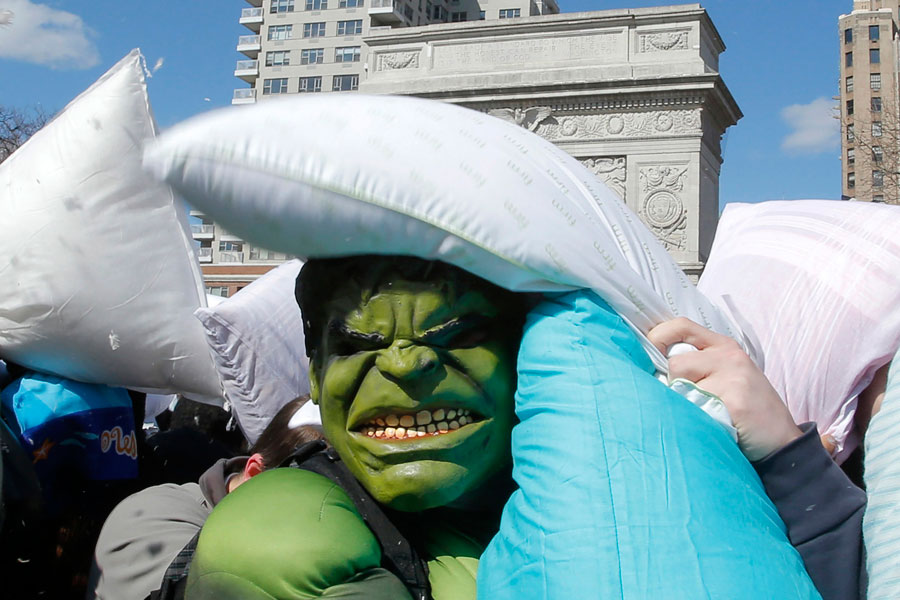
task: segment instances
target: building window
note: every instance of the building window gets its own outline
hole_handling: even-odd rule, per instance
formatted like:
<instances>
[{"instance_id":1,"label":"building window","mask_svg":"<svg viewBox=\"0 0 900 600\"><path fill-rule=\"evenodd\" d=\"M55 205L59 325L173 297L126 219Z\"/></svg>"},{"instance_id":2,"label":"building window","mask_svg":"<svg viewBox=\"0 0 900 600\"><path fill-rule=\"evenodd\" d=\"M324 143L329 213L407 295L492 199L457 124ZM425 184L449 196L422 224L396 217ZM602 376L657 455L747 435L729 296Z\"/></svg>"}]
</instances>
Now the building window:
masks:
<instances>
[{"instance_id":1,"label":"building window","mask_svg":"<svg viewBox=\"0 0 900 600\"><path fill-rule=\"evenodd\" d=\"M871 110L874 112L882 112L882 99L879 97L871 97Z\"/></svg>"},{"instance_id":2,"label":"building window","mask_svg":"<svg viewBox=\"0 0 900 600\"><path fill-rule=\"evenodd\" d=\"M850 116L854 114L854 102L852 99L846 101L846 112L847 116Z\"/></svg>"},{"instance_id":3,"label":"building window","mask_svg":"<svg viewBox=\"0 0 900 600\"><path fill-rule=\"evenodd\" d=\"M844 30L844 43L847 44L852 43L853 36L852 33L852 28L848 28Z\"/></svg>"},{"instance_id":4,"label":"building window","mask_svg":"<svg viewBox=\"0 0 900 600\"><path fill-rule=\"evenodd\" d=\"M464 10L459 12L451 12L451 22L463 22L467 20L467 14Z\"/></svg>"},{"instance_id":5,"label":"building window","mask_svg":"<svg viewBox=\"0 0 900 600\"><path fill-rule=\"evenodd\" d=\"M322 88L322 76L312 76L310 77L303 77L299 78L299 93L310 92L321 92Z\"/></svg>"},{"instance_id":6,"label":"building window","mask_svg":"<svg viewBox=\"0 0 900 600\"><path fill-rule=\"evenodd\" d=\"M227 299L228 295L228 286L206 286L206 293L209 295L222 297Z\"/></svg>"},{"instance_id":7,"label":"building window","mask_svg":"<svg viewBox=\"0 0 900 600\"><path fill-rule=\"evenodd\" d=\"M486 19L486 15L485 11L480 11L479 14L479 20L484 20Z\"/></svg>"},{"instance_id":8,"label":"building window","mask_svg":"<svg viewBox=\"0 0 900 600\"><path fill-rule=\"evenodd\" d=\"M847 142L851 142L855 141L854 124L848 124L847 127L846 132Z\"/></svg>"},{"instance_id":9,"label":"building window","mask_svg":"<svg viewBox=\"0 0 900 600\"><path fill-rule=\"evenodd\" d=\"M325 36L325 22L317 22L315 23L308 23L304 24L303 35L304 38L314 38L321 37Z\"/></svg>"},{"instance_id":10,"label":"building window","mask_svg":"<svg viewBox=\"0 0 900 600\"><path fill-rule=\"evenodd\" d=\"M872 202L877 203L883 203L884 201L884 196L882 195L874 195L873 198Z\"/></svg>"},{"instance_id":11,"label":"building window","mask_svg":"<svg viewBox=\"0 0 900 600\"><path fill-rule=\"evenodd\" d=\"M847 186L850 190L851 189L855 188L855 173L850 171L847 175Z\"/></svg>"},{"instance_id":12,"label":"building window","mask_svg":"<svg viewBox=\"0 0 900 600\"><path fill-rule=\"evenodd\" d=\"M352 47L339 47L335 48L335 56L334 61L337 63L360 62L360 58L361 46L354 46Z\"/></svg>"},{"instance_id":13,"label":"building window","mask_svg":"<svg viewBox=\"0 0 900 600\"><path fill-rule=\"evenodd\" d=\"M268 41L279 40L287 40L292 38L292 25L280 25L276 26L268 26Z\"/></svg>"},{"instance_id":14,"label":"building window","mask_svg":"<svg viewBox=\"0 0 900 600\"><path fill-rule=\"evenodd\" d=\"M287 94L287 78L276 78L274 79L264 79L263 95ZM220 250L222 250L221 245L222 244L231 242L220 242Z\"/></svg>"},{"instance_id":15,"label":"building window","mask_svg":"<svg viewBox=\"0 0 900 600\"><path fill-rule=\"evenodd\" d=\"M870 73L870 86L871 90L876 90L876 91L881 89L881 73Z\"/></svg>"},{"instance_id":16,"label":"building window","mask_svg":"<svg viewBox=\"0 0 900 600\"><path fill-rule=\"evenodd\" d=\"M324 62L324 50L320 48L316 49L305 49L301 51L301 65L319 64Z\"/></svg>"},{"instance_id":17,"label":"building window","mask_svg":"<svg viewBox=\"0 0 900 600\"><path fill-rule=\"evenodd\" d=\"M880 39L880 31L878 25L870 25L868 29L869 37L870 41L876 41Z\"/></svg>"},{"instance_id":18,"label":"building window","mask_svg":"<svg viewBox=\"0 0 900 600\"><path fill-rule=\"evenodd\" d=\"M513 9L500 9L499 14L499 18L501 19L516 18L520 17L520 8L515 8Z\"/></svg>"},{"instance_id":19,"label":"building window","mask_svg":"<svg viewBox=\"0 0 900 600\"><path fill-rule=\"evenodd\" d=\"M264 249L255 247L250 248L250 260L284 260L287 258L286 254Z\"/></svg>"},{"instance_id":20,"label":"building window","mask_svg":"<svg viewBox=\"0 0 900 600\"><path fill-rule=\"evenodd\" d=\"M266 66L286 66L290 65L290 51L274 51L266 53Z\"/></svg>"},{"instance_id":21,"label":"building window","mask_svg":"<svg viewBox=\"0 0 900 600\"><path fill-rule=\"evenodd\" d=\"M873 183L873 187L883 187L884 181L884 175L883 171L877 170L872 171Z\"/></svg>"},{"instance_id":22,"label":"building window","mask_svg":"<svg viewBox=\"0 0 900 600\"><path fill-rule=\"evenodd\" d=\"M872 137L882 137L882 123L879 121L872 121Z\"/></svg>"},{"instance_id":23,"label":"building window","mask_svg":"<svg viewBox=\"0 0 900 600\"><path fill-rule=\"evenodd\" d=\"M845 82L845 88L847 93L853 92L854 85L853 84L853 77L851 76L847 76Z\"/></svg>"},{"instance_id":24,"label":"building window","mask_svg":"<svg viewBox=\"0 0 900 600\"><path fill-rule=\"evenodd\" d=\"M445 17L445 9L440 5L433 5L432 8L432 20L437 21L443 21Z\"/></svg>"},{"instance_id":25,"label":"building window","mask_svg":"<svg viewBox=\"0 0 900 600\"><path fill-rule=\"evenodd\" d=\"M243 246L242 242L224 241L219 241L219 252L229 251L239 252L243 250Z\"/></svg>"},{"instance_id":26,"label":"building window","mask_svg":"<svg viewBox=\"0 0 900 600\"><path fill-rule=\"evenodd\" d=\"M339 0L339 8L349 8L364 7L364 0Z\"/></svg>"},{"instance_id":27,"label":"building window","mask_svg":"<svg viewBox=\"0 0 900 600\"><path fill-rule=\"evenodd\" d=\"M851 52L846 52L845 55L845 67L852 67L853 63L853 53Z\"/></svg>"},{"instance_id":28,"label":"building window","mask_svg":"<svg viewBox=\"0 0 900 600\"><path fill-rule=\"evenodd\" d=\"M306 0L306 11L317 10L323 10L327 9L327 0Z\"/></svg>"},{"instance_id":29,"label":"building window","mask_svg":"<svg viewBox=\"0 0 900 600\"><path fill-rule=\"evenodd\" d=\"M855 149L850 147L847 151L847 166L851 166L855 164Z\"/></svg>"},{"instance_id":30,"label":"building window","mask_svg":"<svg viewBox=\"0 0 900 600\"><path fill-rule=\"evenodd\" d=\"M873 146L872 148L873 160L875 163L879 163L883 162L883 151L882 147L878 146Z\"/></svg>"},{"instance_id":31,"label":"building window","mask_svg":"<svg viewBox=\"0 0 900 600\"><path fill-rule=\"evenodd\" d=\"M876 64L880 63L880 50L876 48L869 50L870 58L870 64Z\"/></svg>"},{"instance_id":32,"label":"building window","mask_svg":"<svg viewBox=\"0 0 900 600\"><path fill-rule=\"evenodd\" d=\"M354 74L355 75L337 75L333 77L333 82L332 91L353 91L358 89L359 76Z\"/></svg>"},{"instance_id":33,"label":"building window","mask_svg":"<svg viewBox=\"0 0 900 600\"><path fill-rule=\"evenodd\" d=\"M279 13L294 12L294 0L272 0L270 7L270 13Z\"/></svg>"},{"instance_id":34,"label":"building window","mask_svg":"<svg viewBox=\"0 0 900 600\"><path fill-rule=\"evenodd\" d=\"M337 36L357 35L362 33L362 19L356 20L338 21L337 26Z\"/></svg>"}]
</instances>

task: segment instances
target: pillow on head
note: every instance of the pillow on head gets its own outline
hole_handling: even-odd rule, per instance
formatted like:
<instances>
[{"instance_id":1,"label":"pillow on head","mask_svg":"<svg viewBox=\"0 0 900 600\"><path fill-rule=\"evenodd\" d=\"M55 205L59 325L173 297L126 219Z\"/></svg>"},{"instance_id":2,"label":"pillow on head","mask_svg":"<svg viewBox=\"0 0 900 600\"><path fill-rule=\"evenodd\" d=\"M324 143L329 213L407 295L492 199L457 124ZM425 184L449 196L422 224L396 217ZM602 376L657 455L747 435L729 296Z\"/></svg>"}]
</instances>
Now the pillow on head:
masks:
<instances>
[{"instance_id":1,"label":"pillow on head","mask_svg":"<svg viewBox=\"0 0 900 600\"><path fill-rule=\"evenodd\" d=\"M170 189L151 180L140 168L143 145L156 136L156 126L149 107L140 53L135 49L0 165L0 263L4 284L0 289L0 356L27 367L75 380L161 393L180 392L199 400L218 401L221 389L200 325L192 312L205 303L201 277L181 202L176 202Z\"/></svg>"},{"instance_id":2,"label":"pillow on head","mask_svg":"<svg viewBox=\"0 0 900 600\"><path fill-rule=\"evenodd\" d=\"M854 424L857 395L869 385L876 370L890 361L900 343L900 212L896 207L870 203L805 200L728 205L721 218L709 261L698 288L724 310L730 310L739 325L758 347L765 373L790 410L796 422L816 421L820 433L834 437L837 461L846 458L858 445Z\"/></svg>"},{"instance_id":3,"label":"pillow on head","mask_svg":"<svg viewBox=\"0 0 900 600\"><path fill-rule=\"evenodd\" d=\"M230 404L237 421L249 443L253 444L277 411L288 402L309 391L308 368L301 314L294 295L295 281L302 265L301 261L293 260L278 267L214 307L198 309L195 314L203 324L216 366L224 388L225 398ZM308 403L310 410L318 410L314 404Z\"/></svg>"},{"instance_id":4,"label":"pillow on head","mask_svg":"<svg viewBox=\"0 0 900 600\"><path fill-rule=\"evenodd\" d=\"M573 157L522 127L451 104L408 97L305 94L251 106L227 109L200 116L167 131L145 155L145 165L186 197L189 202L243 238L276 250L307 258L370 254L410 255L454 264L500 286L517 291L545 291L590 288L600 293L639 333L672 316L683 315L727 334L729 323L697 292L657 240L624 203ZM658 368L665 369L665 361L657 350L642 340Z\"/></svg>"}]
</instances>

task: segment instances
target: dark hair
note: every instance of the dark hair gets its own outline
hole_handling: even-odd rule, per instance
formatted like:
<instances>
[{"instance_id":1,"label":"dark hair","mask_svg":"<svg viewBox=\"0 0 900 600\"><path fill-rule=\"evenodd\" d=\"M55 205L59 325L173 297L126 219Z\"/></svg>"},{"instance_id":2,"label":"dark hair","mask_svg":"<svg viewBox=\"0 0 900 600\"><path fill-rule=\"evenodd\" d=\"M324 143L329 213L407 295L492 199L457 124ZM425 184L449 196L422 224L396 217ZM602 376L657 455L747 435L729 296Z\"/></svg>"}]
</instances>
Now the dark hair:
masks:
<instances>
[{"instance_id":1,"label":"dark hair","mask_svg":"<svg viewBox=\"0 0 900 600\"><path fill-rule=\"evenodd\" d=\"M521 325L532 300L532 295L513 293L464 270L446 263L407 256L387 255L361 255L357 256L323 259L312 259L305 263L297 277L295 295L302 314L307 354L311 360L316 360L315 352L321 342L327 317L326 308L335 295L347 281L353 281L362 289L374 294L381 284L392 279L400 279L413 282L433 282L444 289L448 296L453 297L472 287L477 287L498 305L503 306L510 321Z\"/></svg>"},{"instance_id":2,"label":"dark hair","mask_svg":"<svg viewBox=\"0 0 900 600\"><path fill-rule=\"evenodd\" d=\"M289 402L278 411L266 427L249 451L250 455L260 453L265 468L275 468L285 461L294 451L298 447L308 442L325 439L321 427L314 425L302 425L290 428L290 421L301 407L309 401L309 395L303 395Z\"/></svg>"}]
</instances>

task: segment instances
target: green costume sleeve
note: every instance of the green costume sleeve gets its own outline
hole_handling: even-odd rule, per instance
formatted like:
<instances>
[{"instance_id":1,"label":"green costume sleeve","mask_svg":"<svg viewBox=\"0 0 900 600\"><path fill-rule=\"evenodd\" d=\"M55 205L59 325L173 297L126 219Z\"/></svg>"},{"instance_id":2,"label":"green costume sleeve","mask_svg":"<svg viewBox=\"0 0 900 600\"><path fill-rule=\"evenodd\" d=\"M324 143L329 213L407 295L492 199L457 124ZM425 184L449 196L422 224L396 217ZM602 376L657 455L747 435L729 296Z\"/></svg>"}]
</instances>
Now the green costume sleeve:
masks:
<instances>
[{"instance_id":1,"label":"green costume sleeve","mask_svg":"<svg viewBox=\"0 0 900 600\"><path fill-rule=\"evenodd\" d=\"M364 523L344 491L324 476L298 469L277 469L263 473L242 485L222 501L212 513L203 528L189 574L186 595L187 600L292 600L326 598L386 600L406 600L411 597L400 580L380 567L381 553L377 540Z\"/></svg>"}]
</instances>

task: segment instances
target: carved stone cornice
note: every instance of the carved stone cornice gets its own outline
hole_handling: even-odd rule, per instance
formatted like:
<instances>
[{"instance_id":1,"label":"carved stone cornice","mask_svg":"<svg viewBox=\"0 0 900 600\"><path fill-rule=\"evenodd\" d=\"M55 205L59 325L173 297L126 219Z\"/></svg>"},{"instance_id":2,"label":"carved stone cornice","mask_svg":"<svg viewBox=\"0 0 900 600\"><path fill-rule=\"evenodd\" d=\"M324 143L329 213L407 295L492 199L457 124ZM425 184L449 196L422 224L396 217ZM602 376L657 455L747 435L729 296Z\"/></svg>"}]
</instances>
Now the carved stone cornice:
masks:
<instances>
[{"instance_id":1,"label":"carved stone cornice","mask_svg":"<svg viewBox=\"0 0 900 600\"><path fill-rule=\"evenodd\" d=\"M683 50L689 50L689 29L682 29L682 30L640 33L638 35L638 53L648 53L665 52Z\"/></svg>"},{"instance_id":2,"label":"carved stone cornice","mask_svg":"<svg viewBox=\"0 0 900 600\"><path fill-rule=\"evenodd\" d=\"M376 54L375 71L384 71L408 69L419 69L419 65L421 50L402 50L404 51L387 52Z\"/></svg>"}]
</instances>

